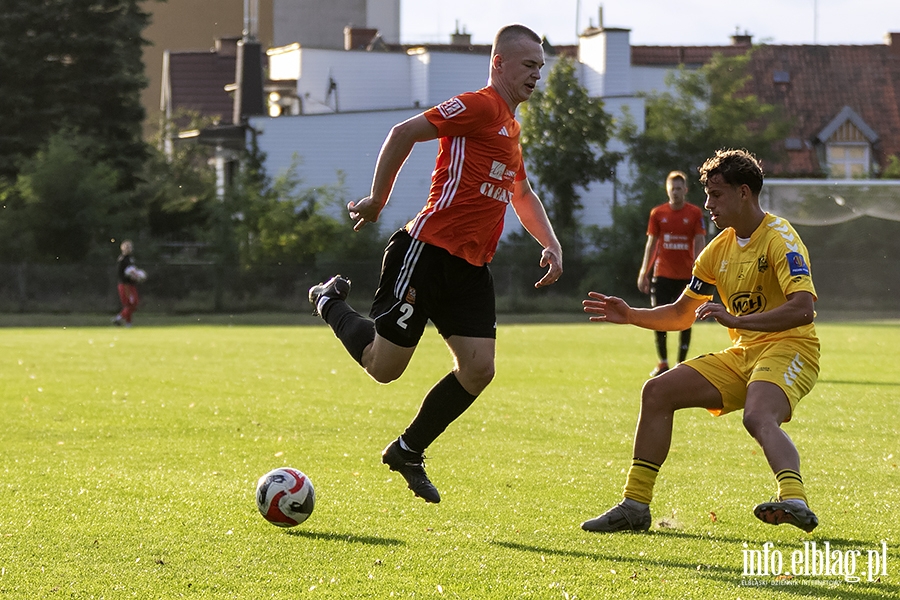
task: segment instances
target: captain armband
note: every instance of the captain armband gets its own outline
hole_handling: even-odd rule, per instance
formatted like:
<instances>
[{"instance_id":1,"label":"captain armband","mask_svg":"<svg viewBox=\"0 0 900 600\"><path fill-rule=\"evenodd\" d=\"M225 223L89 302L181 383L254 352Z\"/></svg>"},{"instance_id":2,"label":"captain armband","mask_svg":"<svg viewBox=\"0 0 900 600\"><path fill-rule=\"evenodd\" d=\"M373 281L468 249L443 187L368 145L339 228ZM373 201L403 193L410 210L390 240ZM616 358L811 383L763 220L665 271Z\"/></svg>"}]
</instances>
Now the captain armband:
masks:
<instances>
[{"instance_id":1,"label":"captain armband","mask_svg":"<svg viewBox=\"0 0 900 600\"><path fill-rule=\"evenodd\" d=\"M715 285L704 281L695 276L693 276L688 286L690 290L696 294L704 296L714 296Z\"/></svg>"}]
</instances>

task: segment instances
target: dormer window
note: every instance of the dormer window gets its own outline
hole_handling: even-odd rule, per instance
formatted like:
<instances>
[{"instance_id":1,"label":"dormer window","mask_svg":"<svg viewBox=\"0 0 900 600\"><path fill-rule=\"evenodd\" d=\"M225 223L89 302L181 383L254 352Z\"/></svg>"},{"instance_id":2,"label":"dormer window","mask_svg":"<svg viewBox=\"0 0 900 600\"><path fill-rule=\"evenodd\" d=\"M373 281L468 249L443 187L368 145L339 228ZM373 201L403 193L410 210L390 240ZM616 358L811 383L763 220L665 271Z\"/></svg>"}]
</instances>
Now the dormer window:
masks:
<instances>
[{"instance_id":1,"label":"dormer window","mask_svg":"<svg viewBox=\"0 0 900 600\"><path fill-rule=\"evenodd\" d=\"M836 179L856 179L868 177L872 167L872 146L879 138L876 132L864 122L862 118L849 107L844 107L838 114L817 136L818 141L825 146L825 169L829 177Z\"/></svg>"},{"instance_id":2,"label":"dormer window","mask_svg":"<svg viewBox=\"0 0 900 600\"><path fill-rule=\"evenodd\" d=\"M826 144L826 155L829 177L836 179L854 179L867 178L870 170L870 147L867 143L861 144L834 141Z\"/></svg>"}]
</instances>

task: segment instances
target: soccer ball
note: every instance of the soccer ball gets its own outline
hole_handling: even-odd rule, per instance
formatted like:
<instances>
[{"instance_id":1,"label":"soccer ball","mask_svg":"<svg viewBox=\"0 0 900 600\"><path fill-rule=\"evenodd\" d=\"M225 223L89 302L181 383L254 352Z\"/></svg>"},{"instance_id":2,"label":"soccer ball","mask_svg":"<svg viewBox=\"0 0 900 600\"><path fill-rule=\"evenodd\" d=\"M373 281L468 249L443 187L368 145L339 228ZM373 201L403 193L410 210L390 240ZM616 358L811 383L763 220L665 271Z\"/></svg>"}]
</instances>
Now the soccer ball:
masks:
<instances>
[{"instance_id":1,"label":"soccer ball","mask_svg":"<svg viewBox=\"0 0 900 600\"><path fill-rule=\"evenodd\" d=\"M308 519L314 509L315 501L315 492L311 481L306 475L297 469L289 468L277 468L262 476L257 483L256 496L257 507L261 515L269 522L280 527L291 527L296 526Z\"/></svg>"},{"instance_id":2,"label":"soccer ball","mask_svg":"<svg viewBox=\"0 0 900 600\"><path fill-rule=\"evenodd\" d=\"M132 265L125 270L125 274L133 281L137 283L141 283L147 280L147 273L143 270L137 267Z\"/></svg>"}]
</instances>

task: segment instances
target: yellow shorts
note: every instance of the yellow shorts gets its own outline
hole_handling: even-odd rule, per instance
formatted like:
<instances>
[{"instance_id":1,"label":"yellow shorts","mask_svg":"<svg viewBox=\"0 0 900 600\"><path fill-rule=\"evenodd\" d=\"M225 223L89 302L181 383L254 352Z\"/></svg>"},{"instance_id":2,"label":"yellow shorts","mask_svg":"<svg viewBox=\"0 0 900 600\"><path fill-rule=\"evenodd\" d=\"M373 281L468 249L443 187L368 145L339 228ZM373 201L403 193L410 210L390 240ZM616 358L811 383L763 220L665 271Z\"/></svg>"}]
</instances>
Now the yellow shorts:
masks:
<instances>
[{"instance_id":1,"label":"yellow shorts","mask_svg":"<svg viewBox=\"0 0 900 600\"><path fill-rule=\"evenodd\" d=\"M721 392L723 409L709 409L710 414L717 416L745 408L747 386L754 381L765 381L775 384L783 390L790 404L792 414L799 400L811 391L817 380L819 368L819 341L795 339L756 345L749 347L735 346L722 351L693 358L682 363L697 371Z\"/></svg>"}]
</instances>

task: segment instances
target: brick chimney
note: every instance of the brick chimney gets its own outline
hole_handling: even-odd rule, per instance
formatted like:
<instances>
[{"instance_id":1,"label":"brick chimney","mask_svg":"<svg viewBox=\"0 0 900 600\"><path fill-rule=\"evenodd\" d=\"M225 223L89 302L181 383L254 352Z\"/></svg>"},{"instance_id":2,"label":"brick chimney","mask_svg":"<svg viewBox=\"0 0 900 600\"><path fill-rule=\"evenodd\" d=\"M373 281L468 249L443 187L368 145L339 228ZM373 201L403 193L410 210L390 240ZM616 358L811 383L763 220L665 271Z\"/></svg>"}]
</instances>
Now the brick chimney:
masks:
<instances>
[{"instance_id":1,"label":"brick chimney","mask_svg":"<svg viewBox=\"0 0 900 600\"><path fill-rule=\"evenodd\" d=\"M214 51L221 56L237 56L237 48L238 42L242 39L241 36L233 36L231 37L223 37L215 39L215 44Z\"/></svg>"},{"instance_id":2,"label":"brick chimney","mask_svg":"<svg viewBox=\"0 0 900 600\"><path fill-rule=\"evenodd\" d=\"M471 34L467 33L464 27L461 33L459 26L459 22L457 19L455 32L451 36L451 42L450 42L452 46L467 46L471 45Z\"/></svg>"},{"instance_id":3,"label":"brick chimney","mask_svg":"<svg viewBox=\"0 0 900 600\"><path fill-rule=\"evenodd\" d=\"M885 42L891 49L892 54L900 56L900 32L890 32L885 35Z\"/></svg>"},{"instance_id":4,"label":"brick chimney","mask_svg":"<svg viewBox=\"0 0 900 600\"><path fill-rule=\"evenodd\" d=\"M451 35L451 46L467 46L471 45L471 34L467 33L461 33L457 31Z\"/></svg>"},{"instance_id":5,"label":"brick chimney","mask_svg":"<svg viewBox=\"0 0 900 600\"><path fill-rule=\"evenodd\" d=\"M743 34L737 32L731 36L731 41L733 46L752 46L752 35L745 31Z\"/></svg>"},{"instance_id":6,"label":"brick chimney","mask_svg":"<svg viewBox=\"0 0 900 600\"><path fill-rule=\"evenodd\" d=\"M364 28L348 26L344 28L344 50L353 50L366 49L379 32L374 28Z\"/></svg>"}]
</instances>

